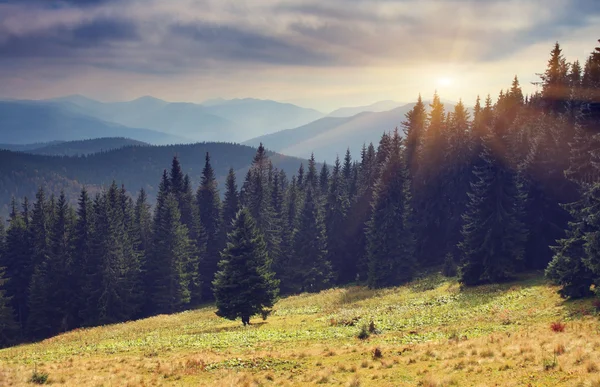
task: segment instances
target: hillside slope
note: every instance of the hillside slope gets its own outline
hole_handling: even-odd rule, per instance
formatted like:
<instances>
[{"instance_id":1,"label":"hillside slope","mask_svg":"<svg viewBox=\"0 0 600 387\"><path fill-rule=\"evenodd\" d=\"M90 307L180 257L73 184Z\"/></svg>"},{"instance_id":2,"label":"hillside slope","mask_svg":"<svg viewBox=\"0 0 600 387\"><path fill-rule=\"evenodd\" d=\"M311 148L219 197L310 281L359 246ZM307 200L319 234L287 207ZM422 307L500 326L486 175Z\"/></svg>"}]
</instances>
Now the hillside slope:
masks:
<instances>
[{"instance_id":1,"label":"hillside slope","mask_svg":"<svg viewBox=\"0 0 600 387\"><path fill-rule=\"evenodd\" d=\"M16 101L0 101L0 143L17 144L28 144L32 142L69 141L106 137L126 137L154 144L166 144L192 142L185 138L147 129L129 127L102 120L71 111L58 105L45 103Z\"/></svg>"},{"instance_id":2,"label":"hillside slope","mask_svg":"<svg viewBox=\"0 0 600 387\"><path fill-rule=\"evenodd\" d=\"M222 190L225 177L230 167L235 169L240 187L257 149L248 146L224 143L196 143L196 144L162 146L140 146L128 147L81 157L65 157L37 155L0 150L0 214L6 214L12 196L33 198L38 187L43 184L51 193L57 194L64 189L70 201L74 203L82 186L85 185L93 192L103 186L107 186L114 180L119 184L124 184L129 191L137 192L142 187L148 192L150 199L154 198L163 170L170 168L172 158L177 155L182 165L184 172L189 174L195 188L199 184L201 172L204 165L206 152L210 152L212 165ZM270 152L269 155L275 167L282 169L290 176L304 160Z\"/></svg>"},{"instance_id":3,"label":"hillside slope","mask_svg":"<svg viewBox=\"0 0 600 387\"><path fill-rule=\"evenodd\" d=\"M41 373L47 373L53 385L70 386L123 385L174 385L178 386L217 385L223 386L254 385L273 386L288 385L415 386L596 386L599 381L600 338L597 333L600 326L590 301L566 302L556 294L556 289L537 276L525 278L519 282L462 289L456 282L434 275L398 288L380 290L352 287L290 297L278 302L268 320L253 319L250 327L216 317L212 306L174 315L165 315L129 323L75 331L35 344L0 350L0 385L25 386L35 368ZM364 341L356 337L362 326L372 322L375 331ZM555 332L550 328L551 322L565 322L564 332Z\"/></svg>"},{"instance_id":4,"label":"hillside slope","mask_svg":"<svg viewBox=\"0 0 600 387\"><path fill-rule=\"evenodd\" d=\"M389 111L381 112L365 112L349 117L326 117L298 128L283 131L249 140L245 144L255 146L262 142L266 148L282 153L300 157L308 157L314 152L316 159L331 162L335 160L336 154L342 158L348 147L354 156L359 156L362 145L372 142L376 145L384 132L390 131L401 126L401 122L405 120L405 115L414 105L409 104Z\"/></svg>"},{"instance_id":5,"label":"hillside slope","mask_svg":"<svg viewBox=\"0 0 600 387\"><path fill-rule=\"evenodd\" d=\"M54 144L53 143L38 148L34 148L30 150L23 150L27 153L54 156L68 156L87 155L100 152L104 152L129 146L149 146L150 144L140 141L118 137L110 137L108 138L101 138L85 140L62 142Z\"/></svg>"}]
</instances>

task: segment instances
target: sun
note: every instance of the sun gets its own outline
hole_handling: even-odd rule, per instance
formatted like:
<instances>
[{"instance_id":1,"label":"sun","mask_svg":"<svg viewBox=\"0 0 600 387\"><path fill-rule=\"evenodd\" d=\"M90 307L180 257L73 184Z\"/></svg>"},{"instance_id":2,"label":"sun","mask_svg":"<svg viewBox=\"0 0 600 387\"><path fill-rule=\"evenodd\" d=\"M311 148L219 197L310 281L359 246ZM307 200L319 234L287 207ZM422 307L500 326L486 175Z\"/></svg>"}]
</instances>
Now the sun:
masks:
<instances>
[{"instance_id":1,"label":"sun","mask_svg":"<svg viewBox=\"0 0 600 387\"><path fill-rule=\"evenodd\" d=\"M444 76L446 77L441 77L437 79L437 83L439 87L449 87L453 85L454 83L454 79L450 77Z\"/></svg>"}]
</instances>

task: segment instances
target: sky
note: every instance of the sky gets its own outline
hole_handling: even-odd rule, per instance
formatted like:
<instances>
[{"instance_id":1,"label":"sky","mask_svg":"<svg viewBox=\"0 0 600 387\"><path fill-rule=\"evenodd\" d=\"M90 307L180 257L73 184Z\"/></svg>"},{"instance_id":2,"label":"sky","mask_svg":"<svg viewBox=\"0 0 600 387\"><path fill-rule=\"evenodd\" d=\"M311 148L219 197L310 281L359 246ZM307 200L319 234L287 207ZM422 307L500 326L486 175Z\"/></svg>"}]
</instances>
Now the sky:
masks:
<instances>
[{"instance_id":1,"label":"sky","mask_svg":"<svg viewBox=\"0 0 600 387\"><path fill-rule=\"evenodd\" d=\"M78 94L105 101L131 100L146 94L170 101L200 102L213 98L260 98L289 102L327 112L343 106L361 106L381 100L414 101L420 92L427 100L436 89L443 99L456 101L460 98L471 105L478 94L494 96L517 75L527 93L535 90L536 73L543 72L554 42L559 41L568 60L584 60L597 44L600 28L600 0L238 0L0 0L0 98L39 99Z\"/></svg>"}]
</instances>

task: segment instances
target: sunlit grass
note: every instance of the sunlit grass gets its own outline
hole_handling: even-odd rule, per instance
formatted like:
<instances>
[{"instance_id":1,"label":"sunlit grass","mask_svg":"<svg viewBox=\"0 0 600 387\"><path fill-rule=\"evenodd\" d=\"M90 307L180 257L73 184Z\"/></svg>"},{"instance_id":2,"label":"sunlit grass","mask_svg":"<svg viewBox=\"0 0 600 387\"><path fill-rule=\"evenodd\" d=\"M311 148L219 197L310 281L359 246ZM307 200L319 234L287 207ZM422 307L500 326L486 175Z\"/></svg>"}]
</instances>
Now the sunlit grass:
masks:
<instances>
[{"instance_id":1,"label":"sunlit grass","mask_svg":"<svg viewBox=\"0 0 600 387\"><path fill-rule=\"evenodd\" d=\"M537 385L598 385L600 381L600 327L592 301L564 302L540 276L531 276L514 283L463 289L454 281L433 275L395 289L373 290L357 286L286 298L278 302L272 315L266 322L256 317L249 327L216 317L212 307L166 316L160 316L129 323L70 332L41 342L0 351L0 385L27 385L34 371L47 373L53 385L82 386L203 385L237 386L300 385L392 386L405 385L440 386L499 385L506 386ZM556 332L550 327L557 322L564 324L564 332ZM362 341L356 337L363 328L370 334Z\"/></svg>"}]
</instances>

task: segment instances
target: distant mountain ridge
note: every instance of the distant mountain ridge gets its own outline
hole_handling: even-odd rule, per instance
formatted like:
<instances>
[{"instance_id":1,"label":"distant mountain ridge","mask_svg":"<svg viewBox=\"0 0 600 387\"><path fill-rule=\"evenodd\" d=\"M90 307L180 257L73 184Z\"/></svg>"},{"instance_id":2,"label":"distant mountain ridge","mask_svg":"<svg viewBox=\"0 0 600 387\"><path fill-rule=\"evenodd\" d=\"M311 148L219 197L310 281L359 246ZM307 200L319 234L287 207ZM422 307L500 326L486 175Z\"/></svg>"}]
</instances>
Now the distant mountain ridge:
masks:
<instances>
[{"instance_id":1,"label":"distant mountain ridge","mask_svg":"<svg viewBox=\"0 0 600 387\"><path fill-rule=\"evenodd\" d=\"M154 144L166 144L192 142L186 138L144 128L136 128L105 121L86 115L64 106L54 103L31 101L0 101L0 143L15 144L29 144L33 140L40 142L85 140L94 138L111 137L125 137Z\"/></svg>"},{"instance_id":2,"label":"distant mountain ridge","mask_svg":"<svg viewBox=\"0 0 600 387\"><path fill-rule=\"evenodd\" d=\"M383 133L399 128L403 135L401 125L406 118L406 113L414 107L414 102L387 111L379 112L362 112L350 117L326 117L299 127L255 138L245 142L246 145L255 146L261 143L268 149L292 156L307 158L313 153L316 159L331 162L335 160L336 155L342 158L348 148L354 157L358 157L363 144L368 144L372 141L376 146ZM455 105L445 104L446 111L453 110ZM424 101L428 110L430 101Z\"/></svg>"},{"instance_id":3,"label":"distant mountain ridge","mask_svg":"<svg viewBox=\"0 0 600 387\"><path fill-rule=\"evenodd\" d=\"M351 117L357 114L364 112L379 112L388 111L404 105L405 103L398 102L390 100L383 101L379 101L369 105L364 106L352 107L343 107L336 110L328 114L328 117Z\"/></svg>"},{"instance_id":4,"label":"distant mountain ridge","mask_svg":"<svg viewBox=\"0 0 600 387\"><path fill-rule=\"evenodd\" d=\"M144 142L126 138L108 137L110 138L101 138L76 141L62 142L55 144L50 144L24 152L33 154L55 156L69 156L88 155L101 152L105 152L131 146L150 146L150 144Z\"/></svg>"},{"instance_id":5,"label":"distant mountain ridge","mask_svg":"<svg viewBox=\"0 0 600 387\"><path fill-rule=\"evenodd\" d=\"M125 102L101 102L79 95L72 95L43 101L60 105L69 110L110 122L114 122L126 126L141 127L163 132L197 141L243 141L259 135L267 134L308 123L324 116L324 114L313 109L304 108L291 104L250 98L229 100L217 99L207 101L203 104L184 102L169 102L148 96Z\"/></svg>"}]
</instances>

